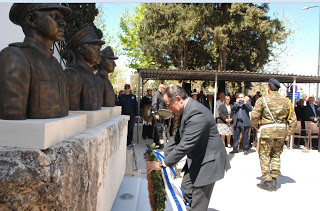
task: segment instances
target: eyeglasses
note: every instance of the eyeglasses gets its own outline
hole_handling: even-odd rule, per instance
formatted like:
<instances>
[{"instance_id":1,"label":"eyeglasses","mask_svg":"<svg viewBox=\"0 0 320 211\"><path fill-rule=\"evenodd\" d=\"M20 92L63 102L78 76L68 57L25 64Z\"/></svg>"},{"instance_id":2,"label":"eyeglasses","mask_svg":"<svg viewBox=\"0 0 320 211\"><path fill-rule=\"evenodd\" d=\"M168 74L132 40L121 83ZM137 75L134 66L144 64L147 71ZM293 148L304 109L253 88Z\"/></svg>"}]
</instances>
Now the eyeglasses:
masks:
<instances>
[{"instance_id":1,"label":"eyeglasses","mask_svg":"<svg viewBox=\"0 0 320 211\"><path fill-rule=\"evenodd\" d=\"M172 105L171 104L176 100L175 99L171 100L172 101L168 104L166 104L168 108Z\"/></svg>"}]
</instances>

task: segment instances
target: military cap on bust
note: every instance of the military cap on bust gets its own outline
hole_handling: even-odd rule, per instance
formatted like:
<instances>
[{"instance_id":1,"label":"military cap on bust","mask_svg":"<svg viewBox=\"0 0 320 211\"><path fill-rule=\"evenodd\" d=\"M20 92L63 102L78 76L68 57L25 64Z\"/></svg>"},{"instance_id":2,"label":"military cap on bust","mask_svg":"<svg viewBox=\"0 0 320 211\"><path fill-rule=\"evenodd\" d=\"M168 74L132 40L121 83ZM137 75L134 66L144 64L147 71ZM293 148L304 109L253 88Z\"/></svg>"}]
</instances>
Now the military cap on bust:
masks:
<instances>
[{"instance_id":1,"label":"military cap on bust","mask_svg":"<svg viewBox=\"0 0 320 211\"><path fill-rule=\"evenodd\" d=\"M71 9L69 7L63 6L57 3L14 3L11 8L9 14L9 18L14 24L19 25L20 25L23 19L27 14L32 12L35 11L41 10L56 9L60 11L64 16L65 17L70 15L71 11Z\"/></svg>"},{"instance_id":2,"label":"military cap on bust","mask_svg":"<svg viewBox=\"0 0 320 211\"><path fill-rule=\"evenodd\" d=\"M70 49L74 49L75 48L81 44L88 43L97 43L101 45L105 44L105 42L103 40L99 39L92 27L86 27L77 32L69 41L66 46L66 47Z\"/></svg>"},{"instance_id":3,"label":"military cap on bust","mask_svg":"<svg viewBox=\"0 0 320 211\"><path fill-rule=\"evenodd\" d=\"M111 47L109 46L106 47L106 48L102 50L102 53L103 57L116 60L117 59L119 58L115 56L114 57L114 53Z\"/></svg>"},{"instance_id":4,"label":"military cap on bust","mask_svg":"<svg viewBox=\"0 0 320 211\"><path fill-rule=\"evenodd\" d=\"M269 84L273 84L278 88L282 87L281 86L280 83L277 79L271 78L269 80Z\"/></svg>"}]
</instances>

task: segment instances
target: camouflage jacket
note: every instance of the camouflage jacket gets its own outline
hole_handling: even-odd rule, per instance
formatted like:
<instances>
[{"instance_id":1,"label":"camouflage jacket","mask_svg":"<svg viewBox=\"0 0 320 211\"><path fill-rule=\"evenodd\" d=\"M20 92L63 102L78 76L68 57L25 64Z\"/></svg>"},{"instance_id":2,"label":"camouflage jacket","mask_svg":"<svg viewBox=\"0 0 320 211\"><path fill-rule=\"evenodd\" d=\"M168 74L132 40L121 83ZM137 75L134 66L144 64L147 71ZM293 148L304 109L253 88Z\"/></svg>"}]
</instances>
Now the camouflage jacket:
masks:
<instances>
[{"instance_id":1,"label":"camouflage jacket","mask_svg":"<svg viewBox=\"0 0 320 211\"><path fill-rule=\"evenodd\" d=\"M288 99L282 96L276 91L271 91L270 95L265 96L265 100L269 108L269 109L277 123L281 124L286 124L286 127L274 127L264 128L261 134L261 138L283 138L286 136L292 135L296 129L297 123L296 115L293 108L291 110L291 114L288 121L287 120L289 115L291 103ZM261 119L261 125L266 125L275 123L269 113L264 102L263 97L262 97L257 100L255 105L251 114L251 123L252 127L258 129L259 125L259 119Z\"/></svg>"}]
</instances>

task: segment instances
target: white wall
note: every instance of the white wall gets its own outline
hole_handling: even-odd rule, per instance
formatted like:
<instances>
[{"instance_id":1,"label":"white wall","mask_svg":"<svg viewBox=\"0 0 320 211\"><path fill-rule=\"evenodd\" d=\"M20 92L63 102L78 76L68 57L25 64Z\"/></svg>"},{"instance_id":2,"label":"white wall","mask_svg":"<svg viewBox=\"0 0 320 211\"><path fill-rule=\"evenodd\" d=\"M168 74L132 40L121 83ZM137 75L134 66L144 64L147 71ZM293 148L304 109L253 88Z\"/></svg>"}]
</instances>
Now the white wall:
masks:
<instances>
[{"instance_id":1,"label":"white wall","mask_svg":"<svg viewBox=\"0 0 320 211\"><path fill-rule=\"evenodd\" d=\"M1 23L2 33L0 33L0 50L1 50L6 47L11 43L19 42L23 42L25 36L20 26L16 25L10 21L9 16L9 12L11 7L13 3L5 3L1 2L0 5L0 19ZM58 60L60 63L60 57L55 48L54 55ZM62 64L63 68L64 68L63 62Z\"/></svg>"},{"instance_id":2,"label":"white wall","mask_svg":"<svg viewBox=\"0 0 320 211\"><path fill-rule=\"evenodd\" d=\"M11 22L9 18L9 12L12 5L12 3L0 3L0 16L2 32L0 34L0 48L1 50L6 47L8 46L8 44L16 42L22 42L24 39L24 34L21 27Z\"/></svg>"}]
</instances>

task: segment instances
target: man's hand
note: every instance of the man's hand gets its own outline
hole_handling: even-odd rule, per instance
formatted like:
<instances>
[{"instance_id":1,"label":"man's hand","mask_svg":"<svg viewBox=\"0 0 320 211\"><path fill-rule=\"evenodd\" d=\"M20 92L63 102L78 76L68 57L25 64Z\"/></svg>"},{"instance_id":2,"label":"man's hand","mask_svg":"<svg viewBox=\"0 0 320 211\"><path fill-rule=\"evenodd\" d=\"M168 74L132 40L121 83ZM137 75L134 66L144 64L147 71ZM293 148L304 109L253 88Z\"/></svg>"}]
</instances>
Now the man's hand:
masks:
<instances>
[{"instance_id":1,"label":"man's hand","mask_svg":"<svg viewBox=\"0 0 320 211\"><path fill-rule=\"evenodd\" d=\"M289 141L290 137L291 136L286 136L285 141Z\"/></svg>"},{"instance_id":2,"label":"man's hand","mask_svg":"<svg viewBox=\"0 0 320 211\"><path fill-rule=\"evenodd\" d=\"M138 119L139 117L140 116L135 116L135 119Z\"/></svg>"},{"instance_id":3,"label":"man's hand","mask_svg":"<svg viewBox=\"0 0 320 211\"><path fill-rule=\"evenodd\" d=\"M157 120L160 120L160 116L158 115L155 116Z\"/></svg>"},{"instance_id":4,"label":"man's hand","mask_svg":"<svg viewBox=\"0 0 320 211\"><path fill-rule=\"evenodd\" d=\"M160 170L162 169L159 162L153 161L148 161L147 160L146 165L147 174L151 173L153 170Z\"/></svg>"}]
</instances>

